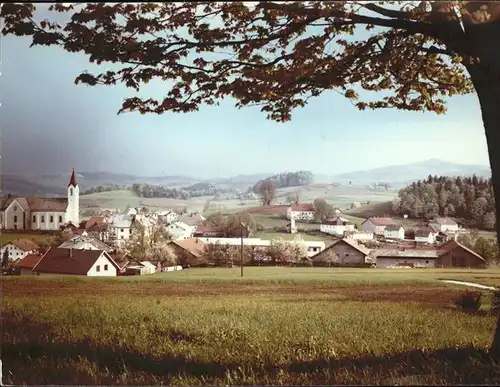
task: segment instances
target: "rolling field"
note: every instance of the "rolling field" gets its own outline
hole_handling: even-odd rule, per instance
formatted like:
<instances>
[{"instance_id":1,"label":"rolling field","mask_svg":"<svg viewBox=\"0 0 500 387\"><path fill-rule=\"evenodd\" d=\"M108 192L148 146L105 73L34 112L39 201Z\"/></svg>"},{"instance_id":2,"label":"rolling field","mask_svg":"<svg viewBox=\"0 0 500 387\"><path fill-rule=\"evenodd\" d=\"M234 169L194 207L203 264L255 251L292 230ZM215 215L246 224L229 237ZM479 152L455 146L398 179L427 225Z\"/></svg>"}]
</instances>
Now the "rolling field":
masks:
<instances>
[{"instance_id":1,"label":"rolling field","mask_svg":"<svg viewBox=\"0 0 500 387\"><path fill-rule=\"evenodd\" d=\"M453 301L465 288L436 282L438 278L473 280L477 277L500 278L500 270L391 270L369 269L269 268L247 267L244 278L239 278L239 269L196 269L138 277L99 278L43 277L12 277L3 279L2 341L3 382L9 384L191 385L214 385L411 384L417 382L431 384L494 384L500 381L500 370L485 354L495 326L495 317L487 313L467 314L454 310ZM489 308L489 297L485 296L484 309Z\"/></svg>"},{"instance_id":2,"label":"rolling field","mask_svg":"<svg viewBox=\"0 0 500 387\"><path fill-rule=\"evenodd\" d=\"M30 233L18 233L4 232L0 232L0 241L2 245L4 245L13 240L18 239L28 239L38 244L42 244L46 242L48 238L50 238L52 234Z\"/></svg>"}]
</instances>

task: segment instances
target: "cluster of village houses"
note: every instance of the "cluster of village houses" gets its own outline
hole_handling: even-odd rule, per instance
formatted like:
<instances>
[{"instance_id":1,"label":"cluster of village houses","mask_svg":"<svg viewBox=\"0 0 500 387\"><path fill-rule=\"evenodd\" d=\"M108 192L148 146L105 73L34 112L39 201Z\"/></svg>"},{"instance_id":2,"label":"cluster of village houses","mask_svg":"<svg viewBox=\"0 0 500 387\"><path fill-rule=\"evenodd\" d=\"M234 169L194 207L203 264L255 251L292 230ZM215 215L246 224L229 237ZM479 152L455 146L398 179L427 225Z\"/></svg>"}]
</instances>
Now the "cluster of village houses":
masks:
<instances>
[{"instance_id":1,"label":"cluster of village houses","mask_svg":"<svg viewBox=\"0 0 500 387\"><path fill-rule=\"evenodd\" d=\"M170 271L181 270L182 266L161 267L156 263L148 261L118 260L119 252L131 237L136 223L146 227L161 225L171 238L169 244L175 253L199 258L207 245L214 244L236 246L242 245L265 249L272 245L272 241L246 236L241 238L226 238L223 231L206 223L204 217L198 213L179 214L171 210L154 213L132 208L119 213L96 216L81 222L79 216L79 187L73 170L67 189L67 198L9 197L0 207L0 222L2 229L17 232L42 232L64 230L72 231L72 237L58 246L53 246L44 252L31 240L23 238L10 241L0 246L0 253L3 258L6 250L9 258L22 273L103 276L114 276L122 274L150 274L159 271ZM462 231L456 222L449 218L438 218L415 230L413 240L405 239L405 228L390 218L384 217L367 218L358 229L339 214L334 218L323 221L320 226L320 233L332 235L332 243L328 244L322 241L310 241L299 239L289 242L301 244L307 254L307 259L313 262L333 262L339 266L365 266L369 264L378 267L459 267L480 268L485 267L485 259L456 241L456 235ZM290 220L288 232L297 233L296 221L313 221L315 213L312 204L294 203L287 208L287 215Z\"/></svg>"}]
</instances>

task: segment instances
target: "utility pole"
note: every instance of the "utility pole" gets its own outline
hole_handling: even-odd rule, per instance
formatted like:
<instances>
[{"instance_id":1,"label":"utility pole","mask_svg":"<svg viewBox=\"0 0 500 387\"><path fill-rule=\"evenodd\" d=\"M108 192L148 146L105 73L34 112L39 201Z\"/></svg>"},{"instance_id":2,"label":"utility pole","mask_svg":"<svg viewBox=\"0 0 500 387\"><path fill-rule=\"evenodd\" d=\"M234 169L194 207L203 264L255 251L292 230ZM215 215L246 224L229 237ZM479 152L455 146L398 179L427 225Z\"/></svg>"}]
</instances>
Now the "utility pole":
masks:
<instances>
[{"instance_id":1,"label":"utility pole","mask_svg":"<svg viewBox=\"0 0 500 387\"><path fill-rule=\"evenodd\" d=\"M241 244L241 250L240 261L241 277L243 277L243 255L244 251L243 238L243 232L245 228L246 227L244 223L242 223L240 224L241 228L240 230Z\"/></svg>"}]
</instances>

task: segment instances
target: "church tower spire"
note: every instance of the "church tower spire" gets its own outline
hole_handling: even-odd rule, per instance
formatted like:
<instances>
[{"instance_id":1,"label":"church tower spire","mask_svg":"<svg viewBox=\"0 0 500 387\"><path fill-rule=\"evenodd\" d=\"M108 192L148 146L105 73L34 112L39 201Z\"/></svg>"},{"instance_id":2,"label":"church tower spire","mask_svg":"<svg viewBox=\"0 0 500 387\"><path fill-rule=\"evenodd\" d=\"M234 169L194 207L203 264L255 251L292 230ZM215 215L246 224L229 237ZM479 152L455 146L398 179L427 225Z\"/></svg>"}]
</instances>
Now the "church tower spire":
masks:
<instances>
[{"instance_id":1,"label":"church tower spire","mask_svg":"<svg viewBox=\"0 0 500 387\"><path fill-rule=\"evenodd\" d=\"M70 222L77 226L79 225L79 188L78 184L76 180L76 175L73 167L72 173L67 188L67 194L68 206L66 212L66 223Z\"/></svg>"}]
</instances>

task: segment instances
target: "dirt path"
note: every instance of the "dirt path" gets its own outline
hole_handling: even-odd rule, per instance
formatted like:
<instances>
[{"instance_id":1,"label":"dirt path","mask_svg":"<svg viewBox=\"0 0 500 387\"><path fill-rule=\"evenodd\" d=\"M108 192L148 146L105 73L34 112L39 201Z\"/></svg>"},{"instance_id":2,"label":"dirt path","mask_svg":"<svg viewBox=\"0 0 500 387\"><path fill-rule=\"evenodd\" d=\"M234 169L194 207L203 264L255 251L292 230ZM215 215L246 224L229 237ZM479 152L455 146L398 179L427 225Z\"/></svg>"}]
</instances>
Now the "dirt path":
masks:
<instances>
[{"instance_id":1,"label":"dirt path","mask_svg":"<svg viewBox=\"0 0 500 387\"><path fill-rule=\"evenodd\" d=\"M495 287L469 282L453 280L439 280L442 282L453 284L460 285L482 289L489 290L497 290L497 288Z\"/></svg>"}]
</instances>

